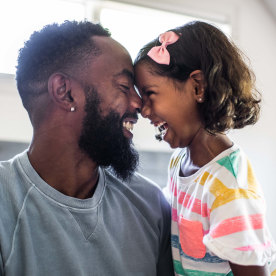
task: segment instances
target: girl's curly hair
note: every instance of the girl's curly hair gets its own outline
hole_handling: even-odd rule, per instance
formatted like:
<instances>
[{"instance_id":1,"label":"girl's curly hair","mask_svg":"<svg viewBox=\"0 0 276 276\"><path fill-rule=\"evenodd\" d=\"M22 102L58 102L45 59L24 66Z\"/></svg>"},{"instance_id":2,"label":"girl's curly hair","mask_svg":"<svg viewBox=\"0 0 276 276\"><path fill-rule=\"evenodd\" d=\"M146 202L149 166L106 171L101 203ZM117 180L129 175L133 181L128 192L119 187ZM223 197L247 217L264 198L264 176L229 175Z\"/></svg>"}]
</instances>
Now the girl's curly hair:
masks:
<instances>
[{"instance_id":1,"label":"girl's curly hair","mask_svg":"<svg viewBox=\"0 0 276 276\"><path fill-rule=\"evenodd\" d=\"M168 46L167 49L170 54L170 65L165 65L159 64L153 61L147 54L150 49L155 46L161 44L157 38L143 47L138 54L134 63L136 65L141 62L147 62L156 74L174 79L182 82L188 79L191 72L200 69L204 74L206 85L204 96L205 101L198 105L201 117L205 125L205 129L212 133L224 132L230 129L237 129L254 123L258 120L260 111L260 94L255 87L255 75L247 65L241 52L227 37L224 33L217 28L204 22L194 21L183 26L170 30L180 35L179 40L175 43Z\"/></svg>"}]
</instances>

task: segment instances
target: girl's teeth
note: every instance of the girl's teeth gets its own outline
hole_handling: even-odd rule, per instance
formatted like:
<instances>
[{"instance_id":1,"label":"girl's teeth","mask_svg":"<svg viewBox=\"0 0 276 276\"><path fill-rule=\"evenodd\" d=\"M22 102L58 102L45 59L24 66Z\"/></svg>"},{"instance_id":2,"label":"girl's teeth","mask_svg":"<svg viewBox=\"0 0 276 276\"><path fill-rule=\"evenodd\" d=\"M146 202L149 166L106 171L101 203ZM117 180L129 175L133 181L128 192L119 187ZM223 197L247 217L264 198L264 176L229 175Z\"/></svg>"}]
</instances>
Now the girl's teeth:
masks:
<instances>
[{"instance_id":1,"label":"girl's teeth","mask_svg":"<svg viewBox=\"0 0 276 276\"><path fill-rule=\"evenodd\" d=\"M165 126L165 122L158 124L155 129L156 129L156 133L157 133L155 136L155 137L158 141L162 141L167 131L167 128Z\"/></svg>"}]
</instances>

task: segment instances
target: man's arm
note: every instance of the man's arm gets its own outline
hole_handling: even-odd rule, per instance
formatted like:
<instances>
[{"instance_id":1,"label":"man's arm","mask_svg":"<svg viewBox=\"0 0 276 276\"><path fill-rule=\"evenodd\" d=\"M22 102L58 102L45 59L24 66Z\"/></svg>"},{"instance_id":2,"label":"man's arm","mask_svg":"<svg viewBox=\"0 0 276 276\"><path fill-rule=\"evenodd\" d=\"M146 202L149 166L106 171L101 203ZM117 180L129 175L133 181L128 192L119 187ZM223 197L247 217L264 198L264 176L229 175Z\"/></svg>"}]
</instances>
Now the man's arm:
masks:
<instances>
[{"instance_id":1,"label":"man's arm","mask_svg":"<svg viewBox=\"0 0 276 276\"><path fill-rule=\"evenodd\" d=\"M174 274L174 270L173 266L171 249L170 238L169 241L163 244L163 245L160 252L158 261L157 266L157 276L173 276Z\"/></svg>"},{"instance_id":2,"label":"man's arm","mask_svg":"<svg viewBox=\"0 0 276 276\"><path fill-rule=\"evenodd\" d=\"M3 268L3 264L2 255L0 251L0 276L3 276L4 275Z\"/></svg>"},{"instance_id":3,"label":"man's arm","mask_svg":"<svg viewBox=\"0 0 276 276\"><path fill-rule=\"evenodd\" d=\"M157 266L157 276L169 276L174 275L173 261L172 259L171 238L171 208L164 196L162 192L160 195L160 199L161 207L163 215L163 220L161 224L161 230L160 245L159 256Z\"/></svg>"},{"instance_id":4,"label":"man's arm","mask_svg":"<svg viewBox=\"0 0 276 276\"><path fill-rule=\"evenodd\" d=\"M263 266L243 266L231 263L230 262L230 266L232 270L234 276L269 276L270 274L267 265Z\"/></svg>"}]
</instances>

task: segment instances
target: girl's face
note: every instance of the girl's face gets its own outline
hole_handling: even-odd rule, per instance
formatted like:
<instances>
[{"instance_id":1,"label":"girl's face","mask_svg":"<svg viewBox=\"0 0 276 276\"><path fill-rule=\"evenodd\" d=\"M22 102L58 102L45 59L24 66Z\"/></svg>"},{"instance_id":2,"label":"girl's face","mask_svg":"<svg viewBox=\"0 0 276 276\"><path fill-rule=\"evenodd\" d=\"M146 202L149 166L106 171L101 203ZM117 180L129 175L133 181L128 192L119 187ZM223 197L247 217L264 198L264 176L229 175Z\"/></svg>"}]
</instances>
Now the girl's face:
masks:
<instances>
[{"instance_id":1,"label":"girl's face","mask_svg":"<svg viewBox=\"0 0 276 276\"><path fill-rule=\"evenodd\" d=\"M172 148L188 146L202 124L198 110L198 97L196 88L197 84L195 80L190 77L184 82L177 82L167 77L160 76L154 73L149 64L141 63L135 66L135 83L142 98L142 108L141 112L143 117L148 118L154 126L163 125L166 129L166 133L163 139L170 144Z\"/></svg>"}]
</instances>

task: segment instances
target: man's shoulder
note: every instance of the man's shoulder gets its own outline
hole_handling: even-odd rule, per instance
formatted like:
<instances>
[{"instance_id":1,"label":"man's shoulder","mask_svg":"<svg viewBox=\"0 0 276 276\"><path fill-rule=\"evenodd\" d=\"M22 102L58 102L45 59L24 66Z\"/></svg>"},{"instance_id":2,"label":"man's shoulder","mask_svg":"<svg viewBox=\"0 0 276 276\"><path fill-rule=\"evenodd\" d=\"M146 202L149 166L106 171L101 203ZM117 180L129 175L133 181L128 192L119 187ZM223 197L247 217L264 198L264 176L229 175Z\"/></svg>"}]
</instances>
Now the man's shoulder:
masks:
<instances>
[{"instance_id":1,"label":"man's shoulder","mask_svg":"<svg viewBox=\"0 0 276 276\"><path fill-rule=\"evenodd\" d=\"M169 208L167 201L165 198L161 189L157 184L145 176L137 172L134 173L130 180L126 181L119 180L111 171L106 171L105 176L106 174L106 186L111 190L118 192L122 196L128 199L131 203L138 202L142 204L151 208L158 205L162 208Z\"/></svg>"},{"instance_id":2,"label":"man's shoulder","mask_svg":"<svg viewBox=\"0 0 276 276\"><path fill-rule=\"evenodd\" d=\"M0 182L7 181L14 177L19 168L19 159L27 153L23 152L17 155L8 160L0 161Z\"/></svg>"},{"instance_id":3,"label":"man's shoulder","mask_svg":"<svg viewBox=\"0 0 276 276\"><path fill-rule=\"evenodd\" d=\"M3 161L0 161L0 183L4 183L4 182L8 181L9 178L13 173L16 161L16 156L11 159Z\"/></svg>"},{"instance_id":4,"label":"man's shoulder","mask_svg":"<svg viewBox=\"0 0 276 276\"><path fill-rule=\"evenodd\" d=\"M147 190L151 190L154 191L156 190L161 191L161 190L157 183L155 183L155 182L144 175L140 174L139 172L135 172L132 179L130 183L131 187L132 185L134 186L138 185L140 188L140 186Z\"/></svg>"},{"instance_id":5,"label":"man's shoulder","mask_svg":"<svg viewBox=\"0 0 276 276\"><path fill-rule=\"evenodd\" d=\"M24 153L19 154L8 160L0 162L0 205L4 204L4 202L8 202L12 201L14 205L15 204L14 200L19 200L17 199L21 198L20 194L23 194L23 197L26 192L24 185L22 185L25 179L23 169L21 168L20 161L20 157L21 159L26 153L22 152Z\"/></svg>"},{"instance_id":6,"label":"man's shoulder","mask_svg":"<svg viewBox=\"0 0 276 276\"><path fill-rule=\"evenodd\" d=\"M106 185L105 200L107 201L116 199L117 204L121 205L121 207L131 209L140 218L144 218L151 227L153 227L155 232L159 230L160 225L164 225L160 227L162 227L170 223L170 206L158 185L146 177L139 173L135 173L129 181L121 181L115 176L111 173L107 171L105 174L106 176Z\"/></svg>"},{"instance_id":7,"label":"man's shoulder","mask_svg":"<svg viewBox=\"0 0 276 276\"><path fill-rule=\"evenodd\" d=\"M143 175L138 172L135 172L130 179L124 181L115 176L111 171L107 170L106 173L107 185L112 186L119 189L129 189L136 192L162 192L160 188L155 182Z\"/></svg>"},{"instance_id":8,"label":"man's shoulder","mask_svg":"<svg viewBox=\"0 0 276 276\"><path fill-rule=\"evenodd\" d=\"M19 160L22 155L20 154L7 161L1 161L0 164L0 209L6 212L0 212L0 234L3 234L3 230L8 236L12 234L12 228L16 223L18 215L23 205L25 199L28 192L29 184L25 181L25 177L23 173L22 168L20 168L20 164Z\"/></svg>"}]
</instances>

